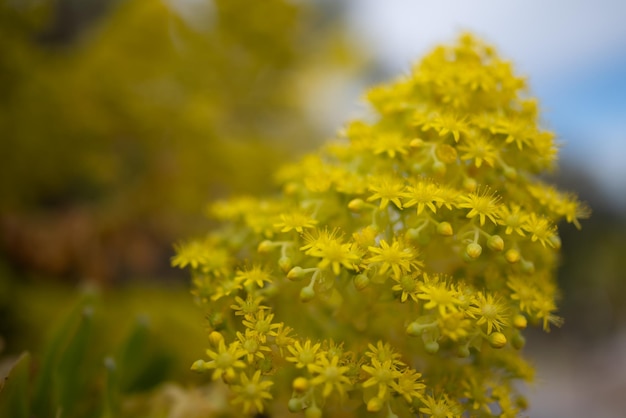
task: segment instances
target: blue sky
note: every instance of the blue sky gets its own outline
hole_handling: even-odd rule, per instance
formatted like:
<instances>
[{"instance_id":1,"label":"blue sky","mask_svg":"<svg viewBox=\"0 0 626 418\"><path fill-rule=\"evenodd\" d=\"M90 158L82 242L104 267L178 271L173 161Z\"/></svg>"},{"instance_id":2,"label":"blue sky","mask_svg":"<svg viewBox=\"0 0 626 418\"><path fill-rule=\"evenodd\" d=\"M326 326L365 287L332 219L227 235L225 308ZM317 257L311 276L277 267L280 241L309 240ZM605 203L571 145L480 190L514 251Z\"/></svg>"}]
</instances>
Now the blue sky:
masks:
<instances>
[{"instance_id":1,"label":"blue sky","mask_svg":"<svg viewBox=\"0 0 626 418\"><path fill-rule=\"evenodd\" d=\"M425 54L435 44L454 40L461 31L470 30L497 47L501 55L513 61L519 73L528 77L533 95L540 99L546 127L556 132L563 145L561 157L587 170L618 206L626 207L626 90L626 0L597 0L593 1L567 0L471 0L359 0L349 2L349 21L358 38L391 75L406 72L410 64Z\"/></svg>"}]
</instances>

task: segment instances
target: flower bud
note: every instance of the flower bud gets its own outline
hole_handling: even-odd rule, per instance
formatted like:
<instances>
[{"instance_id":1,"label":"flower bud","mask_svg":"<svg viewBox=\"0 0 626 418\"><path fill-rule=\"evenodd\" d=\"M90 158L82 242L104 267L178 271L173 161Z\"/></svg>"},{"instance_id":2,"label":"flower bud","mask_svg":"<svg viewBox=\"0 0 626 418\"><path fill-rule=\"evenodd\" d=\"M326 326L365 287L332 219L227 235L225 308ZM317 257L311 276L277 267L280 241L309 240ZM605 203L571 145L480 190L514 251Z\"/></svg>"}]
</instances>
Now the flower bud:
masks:
<instances>
[{"instance_id":1,"label":"flower bud","mask_svg":"<svg viewBox=\"0 0 626 418\"><path fill-rule=\"evenodd\" d=\"M432 165L432 169L434 173L440 176L441 176L445 175L446 171L446 166L443 162L439 161L435 161Z\"/></svg>"},{"instance_id":2,"label":"flower bud","mask_svg":"<svg viewBox=\"0 0 626 418\"><path fill-rule=\"evenodd\" d=\"M193 371L199 372L203 373L202 372L206 371L206 366L205 368L206 363L202 360L197 360L192 364L191 369Z\"/></svg>"},{"instance_id":3,"label":"flower bud","mask_svg":"<svg viewBox=\"0 0 626 418\"><path fill-rule=\"evenodd\" d=\"M435 341L427 341L429 342L425 342L424 347L426 352L430 354L434 354L438 352L439 348L439 344Z\"/></svg>"},{"instance_id":4,"label":"flower bud","mask_svg":"<svg viewBox=\"0 0 626 418\"><path fill-rule=\"evenodd\" d=\"M513 317L513 324L515 328L520 329L525 329L527 326L527 318L520 314L518 314Z\"/></svg>"},{"instance_id":5,"label":"flower bud","mask_svg":"<svg viewBox=\"0 0 626 418\"><path fill-rule=\"evenodd\" d=\"M440 222L437 226L437 233L442 236L452 236L454 232L452 226L449 222Z\"/></svg>"},{"instance_id":6,"label":"flower bud","mask_svg":"<svg viewBox=\"0 0 626 418\"><path fill-rule=\"evenodd\" d=\"M356 212L358 212L362 210L365 206L365 202L361 199L357 198L352 200L348 203L348 207L351 211Z\"/></svg>"},{"instance_id":7,"label":"flower bud","mask_svg":"<svg viewBox=\"0 0 626 418\"><path fill-rule=\"evenodd\" d=\"M301 267L297 266L295 266L288 272L287 277L289 280L296 281L301 279L304 277L305 273Z\"/></svg>"},{"instance_id":8,"label":"flower bud","mask_svg":"<svg viewBox=\"0 0 626 418\"><path fill-rule=\"evenodd\" d=\"M482 248L479 243L473 242L469 244L468 244L466 248L466 254L472 259L476 259L481 255L482 251Z\"/></svg>"},{"instance_id":9,"label":"flower bud","mask_svg":"<svg viewBox=\"0 0 626 418\"><path fill-rule=\"evenodd\" d=\"M516 349L521 349L524 347L525 343L526 342L524 336L520 333L518 332L513 336L512 341L512 346Z\"/></svg>"},{"instance_id":10,"label":"flower bud","mask_svg":"<svg viewBox=\"0 0 626 418\"><path fill-rule=\"evenodd\" d=\"M466 191L470 192L474 192L477 188L478 184L476 180L472 178L468 177L464 179L463 183L463 187Z\"/></svg>"},{"instance_id":11,"label":"flower bud","mask_svg":"<svg viewBox=\"0 0 626 418\"><path fill-rule=\"evenodd\" d=\"M558 235L554 234L549 237L549 241L553 248L558 250L559 249L560 249L562 244L561 241L560 237Z\"/></svg>"},{"instance_id":12,"label":"flower bud","mask_svg":"<svg viewBox=\"0 0 626 418\"><path fill-rule=\"evenodd\" d=\"M410 147L415 148L419 148L423 146L424 145L424 141L422 139L418 138L413 138L410 143Z\"/></svg>"},{"instance_id":13,"label":"flower bud","mask_svg":"<svg viewBox=\"0 0 626 418\"><path fill-rule=\"evenodd\" d=\"M300 294L299 296L301 301L305 303L310 301L314 299L315 297L315 292L313 288L308 286L301 289Z\"/></svg>"},{"instance_id":14,"label":"flower bud","mask_svg":"<svg viewBox=\"0 0 626 418\"><path fill-rule=\"evenodd\" d=\"M271 251L274 247L274 243L272 241L268 240L263 240L258 246L257 251L260 253L267 253Z\"/></svg>"},{"instance_id":15,"label":"flower bud","mask_svg":"<svg viewBox=\"0 0 626 418\"><path fill-rule=\"evenodd\" d=\"M510 180L515 180L517 177L517 172L514 168L507 166L504 169L503 173L506 178Z\"/></svg>"},{"instance_id":16,"label":"flower bud","mask_svg":"<svg viewBox=\"0 0 626 418\"><path fill-rule=\"evenodd\" d=\"M310 387L309 380L303 377L298 377L293 380L292 384L293 390L299 393L302 393L306 391Z\"/></svg>"},{"instance_id":17,"label":"flower bud","mask_svg":"<svg viewBox=\"0 0 626 418\"><path fill-rule=\"evenodd\" d=\"M446 164L451 164L457 162L457 152L455 148L448 144L439 144L435 151L437 158L441 161Z\"/></svg>"},{"instance_id":18,"label":"flower bud","mask_svg":"<svg viewBox=\"0 0 626 418\"><path fill-rule=\"evenodd\" d=\"M506 337L503 333L499 332L494 332L489 335L488 340L489 343L491 347L496 348L501 348L505 346L507 342L507 338Z\"/></svg>"},{"instance_id":19,"label":"flower bud","mask_svg":"<svg viewBox=\"0 0 626 418\"><path fill-rule=\"evenodd\" d=\"M369 277L367 275L363 274L358 274L360 275L355 276L353 280L354 285L357 290L363 290L369 285L370 281Z\"/></svg>"},{"instance_id":20,"label":"flower bud","mask_svg":"<svg viewBox=\"0 0 626 418\"><path fill-rule=\"evenodd\" d=\"M509 263L513 264L519 262L521 255L519 251L515 249L510 249L505 252L505 258Z\"/></svg>"},{"instance_id":21,"label":"flower bud","mask_svg":"<svg viewBox=\"0 0 626 418\"><path fill-rule=\"evenodd\" d=\"M504 242L502 238L498 235L492 235L487 241L487 247L493 251L497 251L498 252L503 250L504 246Z\"/></svg>"},{"instance_id":22,"label":"flower bud","mask_svg":"<svg viewBox=\"0 0 626 418\"><path fill-rule=\"evenodd\" d=\"M311 405L310 407L306 408L305 413L305 418L321 418L322 416L322 412L320 408L316 405Z\"/></svg>"},{"instance_id":23,"label":"flower bud","mask_svg":"<svg viewBox=\"0 0 626 418\"><path fill-rule=\"evenodd\" d=\"M466 345L461 345L463 346L459 346L457 350L457 356L461 358L466 358L470 356L470 351L468 346Z\"/></svg>"},{"instance_id":24,"label":"flower bud","mask_svg":"<svg viewBox=\"0 0 626 418\"><path fill-rule=\"evenodd\" d=\"M282 271L286 273L287 272L289 272L292 266L292 261L290 257L283 256L278 260L278 264Z\"/></svg>"},{"instance_id":25,"label":"flower bud","mask_svg":"<svg viewBox=\"0 0 626 418\"><path fill-rule=\"evenodd\" d=\"M535 272L535 268L534 263L530 261L522 260L521 265L522 270L523 272L528 274L532 274Z\"/></svg>"},{"instance_id":26,"label":"flower bud","mask_svg":"<svg viewBox=\"0 0 626 418\"><path fill-rule=\"evenodd\" d=\"M406 331L407 335L411 336L416 337L422 334L423 328L420 324L415 321L413 322L412 322L407 326Z\"/></svg>"},{"instance_id":27,"label":"flower bud","mask_svg":"<svg viewBox=\"0 0 626 418\"><path fill-rule=\"evenodd\" d=\"M288 402L288 410L293 413L300 412L303 408L303 403L301 399L299 398L291 398Z\"/></svg>"},{"instance_id":28,"label":"flower bud","mask_svg":"<svg viewBox=\"0 0 626 418\"><path fill-rule=\"evenodd\" d=\"M293 182L288 182L283 188L283 190L286 195L291 196L295 194L298 191L299 187L297 183Z\"/></svg>"},{"instance_id":29,"label":"flower bud","mask_svg":"<svg viewBox=\"0 0 626 418\"><path fill-rule=\"evenodd\" d=\"M368 412L377 412L381 410L383 406L383 400L377 397L372 397L367 403L367 408Z\"/></svg>"},{"instance_id":30,"label":"flower bud","mask_svg":"<svg viewBox=\"0 0 626 418\"><path fill-rule=\"evenodd\" d=\"M411 228L406 231L406 236L410 239L414 241L416 241L418 240L420 235L420 231L418 229L414 228Z\"/></svg>"},{"instance_id":31,"label":"flower bud","mask_svg":"<svg viewBox=\"0 0 626 418\"><path fill-rule=\"evenodd\" d=\"M220 342L224 340L224 339L223 335L219 332L215 331L212 331L209 335L209 340L212 346L217 347L218 347Z\"/></svg>"}]
</instances>

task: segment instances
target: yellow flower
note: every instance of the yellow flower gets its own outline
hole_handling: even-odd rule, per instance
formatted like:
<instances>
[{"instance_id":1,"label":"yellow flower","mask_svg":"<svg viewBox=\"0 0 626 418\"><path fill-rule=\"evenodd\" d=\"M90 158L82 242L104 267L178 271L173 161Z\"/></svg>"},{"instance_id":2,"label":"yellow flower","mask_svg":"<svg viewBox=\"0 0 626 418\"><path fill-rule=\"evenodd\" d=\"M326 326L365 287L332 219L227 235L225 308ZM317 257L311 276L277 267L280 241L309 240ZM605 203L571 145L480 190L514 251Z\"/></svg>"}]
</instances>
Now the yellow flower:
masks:
<instances>
[{"instance_id":1,"label":"yellow flower","mask_svg":"<svg viewBox=\"0 0 626 418\"><path fill-rule=\"evenodd\" d=\"M422 375L416 371L410 368L406 368L397 379L397 380L390 383L391 388L405 399L410 405L415 398L420 399L426 386L421 380Z\"/></svg>"},{"instance_id":2,"label":"yellow flower","mask_svg":"<svg viewBox=\"0 0 626 418\"><path fill-rule=\"evenodd\" d=\"M223 376L230 380L235 377L235 368L245 368L246 364L242 361L240 359L247 354L238 341L229 344L228 349L226 346L224 340L220 340L217 351L211 350L207 350L206 353L211 359L209 362L203 363L203 369L208 370L213 370L212 379L216 380Z\"/></svg>"},{"instance_id":3,"label":"yellow flower","mask_svg":"<svg viewBox=\"0 0 626 418\"><path fill-rule=\"evenodd\" d=\"M395 133L383 133L374 136L372 144L373 151L375 155L386 153L391 158L395 158L396 154L407 154L408 142L401 134Z\"/></svg>"},{"instance_id":4,"label":"yellow flower","mask_svg":"<svg viewBox=\"0 0 626 418\"><path fill-rule=\"evenodd\" d=\"M306 229L313 228L319 222L307 214L299 211L293 211L295 212L284 213L280 214L280 221L274 224L274 227L279 228L281 232L288 232L294 230L301 234L305 228Z\"/></svg>"},{"instance_id":5,"label":"yellow flower","mask_svg":"<svg viewBox=\"0 0 626 418\"><path fill-rule=\"evenodd\" d=\"M357 247L351 243L343 243L339 238L332 238L325 242L317 241L314 247L307 251L308 254L321 259L318 264L318 268L323 269L330 267L335 275L339 275L342 267L352 270L355 270L361 258Z\"/></svg>"},{"instance_id":6,"label":"yellow flower","mask_svg":"<svg viewBox=\"0 0 626 418\"><path fill-rule=\"evenodd\" d=\"M523 228L525 222L528 215L522 211L520 206L514 203L507 205L501 205L499 211L500 211L498 223L506 227L505 232L506 234L510 234L514 232L521 236L525 236Z\"/></svg>"},{"instance_id":7,"label":"yellow flower","mask_svg":"<svg viewBox=\"0 0 626 418\"><path fill-rule=\"evenodd\" d=\"M381 362L391 361L394 367L402 367L406 365L400 361L400 354L394 351L390 345L379 340L375 347L372 343L368 344L368 351L364 354L371 359L376 359Z\"/></svg>"},{"instance_id":8,"label":"yellow flower","mask_svg":"<svg viewBox=\"0 0 626 418\"><path fill-rule=\"evenodd\" d=\"M371 386L378 385L377 397L381 399L385 399L388 389L396 378L400 377L401 373L393 367L393 362L389 360L382 362L375 358L371 358L371 366L367 365L363 365L361 368L372 377L368 378L363 384L363 387L366 388Z\"/></svg>"},{"instance_id":9,"label":"yellow flower","mask_svg":"<svg viewBox=\"0 0 626 418\"><path fill-rule=\"evenodd\" d=\"M453 341L457 341L468 336L471 328L471 321L465 317L465 314L461 312L451 312L439 317L437 321L439 329L442 335L449 338Z\"/></svg>"},{"instance_id":10,"label":"yellow flower","mask_svg":"<svg viewBox=\"0 0 626 418\"><path fill-rule=\"evenodd\" d=\"M369 190L375 193L368 198L367 201L375 201L380 199L380 210L385 209L391 200L398 208L402 209L402 203L400 199L403 195L404 189L404 183L401 181L393 178L382 176L372 177L370 183Z\"/></svg>"},{"instance_id":11,"label":"yellow flower","mask_svg":"<svg viewBox=\"0 0 626 418\"><path fill-rule=\"evenodd\" d=\"M390 269L392 270L395 278L400 279L403 274L407 274L413 272L420 272L419 268L423 266L423 263L417 259L418 254L416 249L406 246L403 241L394 239L390 246L385 240L381 240L378 247L369 246L368 249L373 255L366 260L369 266L378 266L378 274L383 275Z\"/></svg>"},{"instance_id":12,"label":"yellow flower","mask_svg":"<svg viewBox=\"0 0 626 418\"><path fill-rule=\"evenodd\" d=\"M243 316L246 318L250 318L254 315L259 311L264 309L268 309L267 305L262 307L263 297L261 296L252 297L249 293L245 300L238 296L234 297L237 304L232 305L229 307L235 311L235 315L239 316Z\"/></svg>"},{"instance_id":13,"label":"yellow flower","mask_svg":"<svg viewBox=\"0 0 626 418\"><path fill-rule=\"evenodd\" d=\"M398 283L392 287L392 291L401 292L401 302L405 302L409 297L414 301L417 302L418 298L419 285L419 281L416 275L415 274L411 275L404 275L398 279L394 275L393 279Z\"/></svg>"},{"instance_id":14,"label":"yellow flower","mask_svg":"<svg viewBox=\"0 0 626 418\"><path fill-rule=\"evenodd\" d=\"M473 160L476 167L480 168L483 162L486 162L489 166L493 167L498 157L498 152L497 148L482 136L473 136L468 138L465 142L458 147L459 151L464 153L460 155L462 160Z\"/></svg>"},{"instance_id":15,"label":"yellow flower","mask_svg":"<svg viewBox=\"0 0 626 418\"><path fill-rule=\"evenodd\" d=\"M198 268L201 265L207 260L210 254L209 249L200 242L194 241L187 243L179 243L174 246L176 254L172 259L172 266L176 267L185 268L188 264L194 269Z\"/></svg>"},{"instance_id":16,"label":"yellow flower","mask_svg":"<svg viewBox=\"0 0 626 418\"><path fill-rule=\"evenodd\" d=\"M241 373L239 383L231 386L232 391L236 394L232 402L234 404L242 404L244 414L250 414L252 411L260 414L264 412L264 402L273 398L268 389L274 384L272 381L261 381L261 371L257 370L250 379L247 374Z\"/></svg>"},{"instance_id":17,"label":"yellow flower","mask_svg":"<svg viewBox=\"0 0 626 418\"><path fill-rule=\"evenodd\" d=\"M255 265L250 268L247 267L243 270L238 270L235 279L236 282L241 283L247 288L254 285L262 289L265 283L271 283L273 279L272 280L271 272L262 267L258 265Z\"/></svg>"},{"instance_id":18,"label":"yellow flower","mask_svg":"<svg viewBox=\"0 0 626 418\"><path fill-rule=\"evenodd\" d=\"M321 345L320 343L315 344L311 346L311 341L307 339L302 346L298 340L292 345L287 346L288 350L294 355L285 359L290 362L296 363L296 367L301 368L306 367L312 372L312 366L316 359L318 351Z\"/></svg>"},{"instance_id":19,"label":"yellow flower","mask_svg":"<svg viewBox=\"0 0 626 418\"><path fill-rule=\"evenodd\" d=\"M426 131L433 128L438 134L440 136L444 136L451 133L456 143L460 141L461 134L467 135L469 129L465 119L456 115L445 113L447 114L442 114L435 117L429 122L424 123L422 127L422 131Z\"/></svg>"},{"instance_id":20,"label":"yellow flower","mask_svg":"<svg viewBox=\"0 0 626 418\"><path fill-rule=\"evenodd\" d=\"M208 241L193 241L186 243L180 243L175 245L176 254L172 259L172 266L183 268L189 265L194 269L201 268L203 272L212 274L215 276L222 276L227 274L230 263L230 256L225 248L218 246L219 243Z\"/></svg>"},{"instance_id":21,"label":"yellow flower","mask_svg":"<svg viewBox=\"0 0 626 418\"><path fill-rule=\"evenodd\" d=\"M432 418L454 418L462 416L459 406L449 400L445 395L437 398L427 395L421 400L425 407L419 407L419 412L427 414Z\"/></svg>"},{"instance_id":22,"label":"yellow flower","mask_svg":"<svg viewBox=\"0 0 626 418\"><path fill-rule=\"evenodd\" d=\"M426 274L424 274L425 282L419 286L421 293L418 294L418 298L428 301L424 306L425 309L433 309L437 308L440 315L445 316L450 311L454 312L458 311L458 305L462 304L458 296L458 292L444 280L437 275L430 277Z\"/></svg>"},{"instance_id":23,"label":"yellow flower","mask_svg":"<svg viewBox=\"0 0 626 418\"><path fill-rule=\"evenodd\" d=\"M264 359L265 357L262 351L268 352L272 351L270 347L265 344L257 333L256 333L249 328L245 330L245 334L238 332L236 334L237 338L241 345L242 349L246 350L247 354L247 359L248 363L252 364L255 358Z\"/></svg>"},{"instance_id":24,"label":"yellow flower","mask_svg":"<svg viewBox=\"0 0 626 418\"><path fill-rule=\"evenodd\" d=\"M499 204L500 198L495 195L496 194L488 189L483 189L483 190L460 196L460 202L457 207L470 209L467 215L467 218L472 218L478 216L480 220L480 225L483 226L487 217L490 220L495 224L499 217Z\"/></svg>"},{"instance_id":25,"label":"yellow flower","mask_svg":"<svg viewBox=\"0 0 626 418\"><path fill-rule=\"evenodd\" d=\"M339 366L339 356L333 356L329 361L327 354L323 353L318 357L316 362L310 366L310 371L316 375L311 381L311 384L315 386L323 385L322 396L326 398L335 390L338 392L341 397L344 397L348 388L350 387L351 383L349 379L345 374L350 368L347 366Z\"/></svg>"},{"instance_id":26,"label":"yellow flower","mask_svg":"<svg viewBox=\"0 0 626 418\"><path fill-rule=\"evenodd\" d=\"M480 291L477 295L473 305L468 309L468 314L474 318L478 317L477 325L487 324L487 334L491 334L492 330L501 331L503 327L508 325L508 309L501 299L496 297L490 293L486 294Z\"/></svg>"},{"instance_id":27,"label":"yellow flower","mask_svg":"<svg viewBox=\"0 0 626 418\"><path fill-rule=\"evenodd\" d=\"M525 222L522 228L531 234L531 239L533 242L538 240L544 247L547 245L553 248L554 244L552 238L556 233L556 227L551 224L549 220L543 217L538 217L535 213L531 213L525 220Z\"/></svg>"},{"instance_id":28,"label":"yellow flower","mask_svg":"<svg viewBox=\"0 0 626 418\"><path fill-rule=\"evenodd\" d=\"M435 203L439 204L444 202L444 199L439 194L439 189L436 185L429 181L424 180L420 180L408 186L406 192L401 195L405 198L404 203L404 208L408 207L417 206L417 214L420 216L426 206L435 214L437 210Z\"/></svg>"},{"instance_id":29,"label":"yellow flower","mask_svg":"<svg viewBox=\"0 0 626 418\"><path fill-rule=\"evenodd\" d=\"M273 324L272 321L274 317L274 314L269 314L266 316L266 310L258 310L257 312L242 321L243 325L250 329L254 334L254 335L258 336L261 342L266 342L267 336L276 336L275 330L281 326L278 324Z\"/></svg>"}]
</instances>

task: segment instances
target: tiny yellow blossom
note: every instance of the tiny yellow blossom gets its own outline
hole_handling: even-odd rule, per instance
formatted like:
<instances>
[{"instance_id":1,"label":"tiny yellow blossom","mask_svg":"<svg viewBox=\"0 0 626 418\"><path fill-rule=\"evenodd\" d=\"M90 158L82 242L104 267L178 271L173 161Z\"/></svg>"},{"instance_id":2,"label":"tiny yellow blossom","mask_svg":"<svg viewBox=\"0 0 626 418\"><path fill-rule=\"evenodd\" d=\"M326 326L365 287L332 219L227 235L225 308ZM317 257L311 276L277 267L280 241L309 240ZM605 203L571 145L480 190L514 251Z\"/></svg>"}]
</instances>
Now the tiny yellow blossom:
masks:
<instances>
[{"instance_id":1,"label":"tiny yellow blossom","mask_svg":"<svg viewBox=\"0 0 626 418\"><path fill-rule=\"evenodd\" d=\"M488 189L484 189L481 191L460 196L460 203L457 205L461 208L466 208L471 210L467 215L467 218L479 217L481 226L485 225L485 219L487 218L495 224L499 217L499 199L493 192Z\"/></svg>"},{"instance_id":2,"label":"tiny yellow blossom","mask_svg":"<svg viewBox=\"0 0 626 418\"><path fill-rule=\"evenodd\" d=\"M373 201L380 200L380 210L385 209L388 205L390 201L399 208L402 208L401 196L403 196L404 188L404 183L396 179L382 176L384 177L375 177L371 179L369 189L370 191L374 192L366 201Z\"/></svg>"},{"instance_id":3,"label":"tiny yellow blossom","mask_svg":"<svg viewBox=\"0 0 626 418\"><path fill-rule=\"evenodd\" d=\"M339 365L339 356L334 356L329 360L327 354L321 354L316 362L310 366L310 369L316 376L311 380L311 384L315 386L322 385L322 396L326 398L335 390L338 392L341 397L344 397L351 384L349 378L345 375L350 368L347 366L343 366Z\"/></svg>"},{"instance_id":4,"label":"tiny yellow blossom","mask_svg":"<svg viewBox=\"0 0 626 418\"><path fill-rule=\"evenodd\" d=\"M264 402L273 398L268 389L275 383L268 380L261 380L261 371L257 370L250 379L246 373L241 373L240 383L236 384L231 387L236 396L233 400L233 404L242 404L244 414L248 414L254 411L254 412L263 413L264 409Z\"/></svg>"},{"instance_id":5,"label":"tiny yellow blossom","mask_svg":"<svg viewBox=\"0 0 626 418\"><path fill-rule=\"evenodd\" d=\"M419 268L424 265L417 257L417 250L405 245L402 241L394 240L390 246L385 240L381 240L378 248L373 246L367 248L373 255L366 260L369 266L379 266L378 274L383 275L391 269L395 278L399 279L403 274L407 274L413 272L419 272Z\"/></svg>"}]
</instances>

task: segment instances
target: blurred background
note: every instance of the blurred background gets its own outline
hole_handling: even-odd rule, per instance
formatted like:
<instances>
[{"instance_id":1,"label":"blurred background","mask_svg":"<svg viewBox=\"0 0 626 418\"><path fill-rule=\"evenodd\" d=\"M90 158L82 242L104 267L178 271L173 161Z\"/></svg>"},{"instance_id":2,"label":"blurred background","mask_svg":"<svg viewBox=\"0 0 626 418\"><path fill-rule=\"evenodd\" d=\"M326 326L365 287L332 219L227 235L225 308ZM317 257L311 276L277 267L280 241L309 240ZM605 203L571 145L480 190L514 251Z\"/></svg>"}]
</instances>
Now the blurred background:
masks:
<instances>
[{"instance_id":1,"label":"blurred background","mask_svg":"<svg viewBox=\"0 0 626 418\"><path fill-rule=\"evenodd\" d=\"M198 386L204 381L185 372L206 346L201 312L195 310L188 294L186 274L168 267L174 241L203 233L211 226L202 213L208 201L235 193L261 194L273 191L272 172L278 164L317 147L348 120L366 112L360 95L367 86L397 77L438 43L453 41L460 32L470 30L490 43L528 79L532 95L539 99L546 128L555 131L562 145L560 170L548 176L563 189L577 192L594 210L581 231L562 225L563 255L559 278L562 289L561 312L566 324L549 335L532 332L526 353L538 367L536 386L525 389L531 402L530 417L619 417L626 408L626 182L626 6L619 0L578 1L496 0L422 2L414 0L266 0L257 3L244 0L0 0L0 354L8 365L23 350L31 350L36 367L66 367L61 356L81 340L87 312L95 312L83 354L99 365L84 372L83 380L96 382L85 390L101 392L115 376L118 396L141 396L167 380ZM101 359L108 355L122 365L143 347L139 340L153 349L127 377L103 370ZM84 416L89 405L82 405L72 416ZM154 374L155 364L168 364Z\"/></svg>"}]
</instances>

